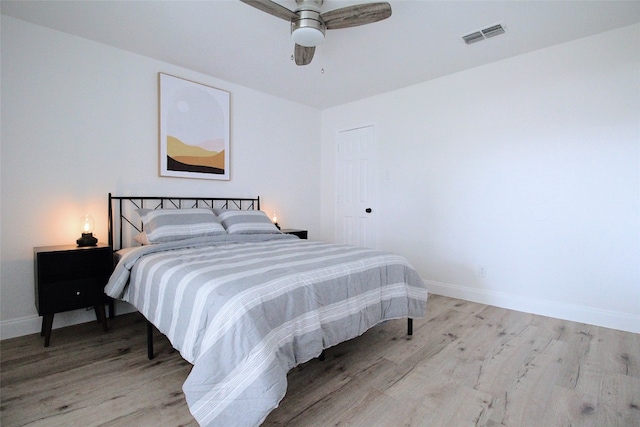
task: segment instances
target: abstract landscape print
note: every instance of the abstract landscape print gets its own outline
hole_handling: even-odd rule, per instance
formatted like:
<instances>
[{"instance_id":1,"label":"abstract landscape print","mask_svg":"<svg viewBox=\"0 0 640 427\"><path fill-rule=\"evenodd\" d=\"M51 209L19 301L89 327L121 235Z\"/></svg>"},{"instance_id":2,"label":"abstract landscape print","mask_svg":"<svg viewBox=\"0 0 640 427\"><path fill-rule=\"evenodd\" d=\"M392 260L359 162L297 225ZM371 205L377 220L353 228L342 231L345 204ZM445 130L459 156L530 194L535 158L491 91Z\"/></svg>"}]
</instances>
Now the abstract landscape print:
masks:
<instances>
[{"instance_id":1,"label":"abstract landscape print","mask_svg":"<svg viewBox=\"0 0 640 427\"><path fill-rule=\"evenodd\" d=\"M165 74L159 72L160 176L229 180L229 92Z\"/></svg>"}]
</instances>

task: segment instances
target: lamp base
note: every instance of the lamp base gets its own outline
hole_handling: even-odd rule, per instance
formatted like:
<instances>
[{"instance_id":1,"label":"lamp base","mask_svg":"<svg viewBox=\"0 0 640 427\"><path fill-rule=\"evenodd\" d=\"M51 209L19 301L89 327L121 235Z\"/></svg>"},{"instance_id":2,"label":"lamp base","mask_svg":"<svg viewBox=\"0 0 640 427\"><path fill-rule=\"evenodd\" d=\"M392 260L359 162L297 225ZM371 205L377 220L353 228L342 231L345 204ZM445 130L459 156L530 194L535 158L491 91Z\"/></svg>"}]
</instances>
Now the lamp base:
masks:
<instances>
[{"instance_id":1,"label":"lamp base","mask_svg":"<svg viewBox=\"0 0 640 427\"><path fill-rule=\"evenodd\" d=\"M97 245L97 238L93 237L92 233L82 233L82 236L76 241L78 246L80 247L95 246Z\"/></svg>"}]
</instances>

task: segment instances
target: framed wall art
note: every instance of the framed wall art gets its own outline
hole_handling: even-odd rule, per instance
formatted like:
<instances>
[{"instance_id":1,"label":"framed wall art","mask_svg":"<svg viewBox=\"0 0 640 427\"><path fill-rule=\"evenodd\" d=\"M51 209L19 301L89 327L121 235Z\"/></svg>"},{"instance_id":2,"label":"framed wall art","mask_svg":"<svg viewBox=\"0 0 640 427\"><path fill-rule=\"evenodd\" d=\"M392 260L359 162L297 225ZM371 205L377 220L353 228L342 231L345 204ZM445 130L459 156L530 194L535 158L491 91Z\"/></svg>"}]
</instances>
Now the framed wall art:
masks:
<instances>
[{"instance_id":1,"label":"framed wall art","mask_svg":"<svg viewBox=\"0 0 640 427\"><path fill-rule=\"evenodd\" d=\"M224 180L230 180L229 159L229 129L230 125L229 110L229 92L162 73L159 73L159 124L160 154L160 176Z\"/></svg>"}]
</instances>

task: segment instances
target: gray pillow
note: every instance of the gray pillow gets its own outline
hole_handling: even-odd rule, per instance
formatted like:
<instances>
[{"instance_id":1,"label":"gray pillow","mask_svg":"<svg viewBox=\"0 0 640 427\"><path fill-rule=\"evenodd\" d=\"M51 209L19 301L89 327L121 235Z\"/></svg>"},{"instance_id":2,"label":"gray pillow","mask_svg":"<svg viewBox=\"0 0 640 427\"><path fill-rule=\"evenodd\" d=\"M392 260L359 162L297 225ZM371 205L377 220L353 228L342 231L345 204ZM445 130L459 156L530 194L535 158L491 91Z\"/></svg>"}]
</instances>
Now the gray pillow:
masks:
<instances>
[{"instance_id":1,"label":"gray pillow","mask_svg":"<svg viewBox=\"0 0 640 427\"><path fill-rule=\"evenodd\" d=\"M136 210L142 221L144 230L150 243L159 243L185 239L195 237L212 235L225 234L226 232L219 219L211 209L201 208L195 208L193 209L138 209Z\"/></svg>"},{"instance_id":2,"label":"gray pillow","mask_svg":"<svg viewBox=\"0 0 640 427\"><path fill-rule=\"evenodd\" d=\"M229 234L275 234L280 232L275 226L264 212L259 210L234 210L216 209L215 212L221 220L224 227Z\"/></svg>"}]
</instances>

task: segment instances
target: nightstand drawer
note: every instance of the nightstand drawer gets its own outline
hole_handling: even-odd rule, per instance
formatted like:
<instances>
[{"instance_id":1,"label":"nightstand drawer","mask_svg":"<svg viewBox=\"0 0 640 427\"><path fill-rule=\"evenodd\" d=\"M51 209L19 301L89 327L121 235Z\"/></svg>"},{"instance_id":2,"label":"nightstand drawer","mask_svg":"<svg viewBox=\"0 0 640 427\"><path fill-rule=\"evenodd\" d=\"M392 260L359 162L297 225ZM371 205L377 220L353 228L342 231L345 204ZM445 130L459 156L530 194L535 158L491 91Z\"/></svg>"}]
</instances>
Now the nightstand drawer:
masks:
<instances>
[{"instance_id":1,"label":"nightstand drawer","mask_svg":"<svg viewBox=\"0 0 640 427\"><path fill-rule=\"evenodd\" d=\"M113 257L111 249L109 247L100 249L86 250L65 251L51 252L40 252L36 254L37 272L37 280L42 285L50 283L88 278L99 276L108 278L112 269Z\"/></svg>"},{"instance_id":2,"label":"nightstand drawer","mask_svg":"<svg viewBox=\"0 0 640 427\"><path fill-rule=\"evenodd\" d=\"M38 310L40 314L47 313L54 313L95 306L100 303L107 303L107 298L104 294L104 287L108 279L104 277L93 277L54 283L49 283L40 287L40 293L38 301Z\"/></svg>"}]
</instances>

